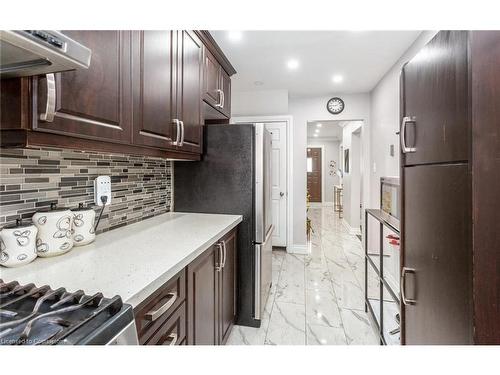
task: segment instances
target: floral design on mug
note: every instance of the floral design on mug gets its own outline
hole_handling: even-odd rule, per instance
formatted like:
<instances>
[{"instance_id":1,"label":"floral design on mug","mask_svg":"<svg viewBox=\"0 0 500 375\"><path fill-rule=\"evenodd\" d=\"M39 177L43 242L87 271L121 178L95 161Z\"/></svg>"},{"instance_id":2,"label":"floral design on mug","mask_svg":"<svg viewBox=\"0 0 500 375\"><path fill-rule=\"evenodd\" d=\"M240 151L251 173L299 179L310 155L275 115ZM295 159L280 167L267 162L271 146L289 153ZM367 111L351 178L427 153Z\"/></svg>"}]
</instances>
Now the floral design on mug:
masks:
<instances>
[{"instance_id":1,"label":"floral design on mug","mask_svg":"<svg viewBox=\"0 0 500 375\"><path fill-rule=\"evenodd\" d=\"M36 242L37 252L40 253L44 253L48 251L49 249L48 245L45 242L44 244L40 238L38 238Z\"/></svg>"},{"instance_id":2,"label":"floral design on mug","mask_svg":"<svg viewBox=\"0 0 500 375\"><path fill-rule=\"evenodd\" d=\"M73 222L75 226L80 227L84 225L85 224L83 220L83 214L79 213L81 214L74 214L73 218Z\"/></svg>"},{"instance_id":3,"label":"floral design on mug","mask_svg":"<svg viewBox=\"0 0 500 375\"><path fill-rule=\"evenodd\" d=\"M8 261L9 257L8 253L7 253L3 251L1 251L0 254L0 263L4 263Z\"/></svg>"},{"instance_id":4,"label":"floral design on mug","mask_svg":"<svg viewBox=\"0 0 500 375\"><path fill-rule=\"evenodd\" d=\"M39 223L37 224L44 225L46 223L47 219L47 217L46 216L43 216L39 217L37 221Z\"/></svg>"},{"instance_id":5,"label":"floral design on mug","mask_svg":"<svg viewBox=\"0 0 500 375\"><path fill-rule=\"evenodd\" d=\"M25 254L21 254L17 256L17 258L19 261L23 261L23 260L27 259L28 256Z\"/></svg>"},{"instance_id":6,"label":"floral design on mug","mask_svg":"<svg viewBox=\"0 0 500 375\"><path fill-rule=\"evenodd\" d=\"M56 226L58 230L53 236L55 238L70 238L72 234L71 223L71 217L69 216L65 216L61 218L57 222Z\"/></svg>"},{"instance_id":7,"label":"floral design on mug","mask_svg":"<svg viewBox=\"0 0 500 375\"><path fill-rule=\"evenodd\" d=\"M28 230L23 231L17 230L13 233L19 246L24 247L28 245L30 241L29 238L29 234L30 236L31 232L32 231Z\"/></svg>"},{"instance_id":8,"label":"floral design on mug","mask_svg":"<svg viewBox=\"0 0 500 375\"><path fill-rule=\"evenodd\" d=\"M60 250L65 251L70 249L72 244L68 242L64 242L60 247Z\"/></svg>"},{"instance_id":9,"label":"floral design on mug","mask_svg":"<svg viewBox=\"0 0 500 375\"><path fill-rule=\"evenodd\" d=\"M75 240L73 241L79 242L83 241L85 239L83 235L79 234L75 235L73 239Z\"/></svg>"}]
</instances>

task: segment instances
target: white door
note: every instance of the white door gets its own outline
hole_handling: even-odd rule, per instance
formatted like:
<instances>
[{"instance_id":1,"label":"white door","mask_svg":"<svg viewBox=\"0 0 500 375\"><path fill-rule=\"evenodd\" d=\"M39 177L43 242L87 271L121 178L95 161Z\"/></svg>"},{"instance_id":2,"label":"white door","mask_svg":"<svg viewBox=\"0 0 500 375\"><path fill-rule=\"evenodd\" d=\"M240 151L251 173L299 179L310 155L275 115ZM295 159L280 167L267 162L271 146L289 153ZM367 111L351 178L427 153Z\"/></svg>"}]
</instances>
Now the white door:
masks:
<instances>
[{"instance_id":1,"label":"white door","mask_svg":"<svg viewBox=\"0 0 500 375\"><path fill-rule=\"evenodd\" d=\"M287 160L287 131L286 122L272 122L266 123L266 129L272 133L272 150L271 173L272 195L272 212L274 229L272 246L287 246Z\"/></svg>"}]
</instances>

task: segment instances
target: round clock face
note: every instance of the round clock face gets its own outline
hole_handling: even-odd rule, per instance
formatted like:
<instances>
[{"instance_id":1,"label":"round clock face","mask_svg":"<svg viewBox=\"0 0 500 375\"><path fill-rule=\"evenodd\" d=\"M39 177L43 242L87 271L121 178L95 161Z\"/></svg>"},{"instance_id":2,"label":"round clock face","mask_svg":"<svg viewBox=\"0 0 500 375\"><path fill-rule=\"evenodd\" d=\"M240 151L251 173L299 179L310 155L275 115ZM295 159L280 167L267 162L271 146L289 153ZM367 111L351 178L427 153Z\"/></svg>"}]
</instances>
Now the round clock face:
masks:
<instances>
[{"instance_id":1,"label":"round clock face","mask_svg":"<svg viewBox=\"0 0 500 375\"><path fill-rule=\"evenodd\" d=\"M337 97L333 97L335 98L331 98L327 103L327 109L330 113L334 114L338 114L342 112L344 109L344 101L341 99Z\"/></svg>"}]
</instances>

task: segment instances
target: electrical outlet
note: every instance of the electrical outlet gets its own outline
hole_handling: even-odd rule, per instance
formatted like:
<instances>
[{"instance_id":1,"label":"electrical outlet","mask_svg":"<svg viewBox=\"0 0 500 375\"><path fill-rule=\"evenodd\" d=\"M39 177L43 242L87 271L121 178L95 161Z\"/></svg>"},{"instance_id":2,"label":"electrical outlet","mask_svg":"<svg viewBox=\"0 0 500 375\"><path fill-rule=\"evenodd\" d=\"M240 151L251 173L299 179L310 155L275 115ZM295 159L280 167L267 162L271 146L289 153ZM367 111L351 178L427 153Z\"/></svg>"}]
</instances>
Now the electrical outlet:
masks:
<instances>
[{"instance_id":1,"label":"electrical outlet","mask_svg":"<svg viewBox=\"0 0 500 375\"><path fill-rule=\"evenodd\" d=\"M110 176L98 176L94 181L94 198L95 204L99 206L103 206L103 201L102 203L101 197L106 196L107 200L106 205L111 204L111 180Z\"/></svg>"}]
</instances>

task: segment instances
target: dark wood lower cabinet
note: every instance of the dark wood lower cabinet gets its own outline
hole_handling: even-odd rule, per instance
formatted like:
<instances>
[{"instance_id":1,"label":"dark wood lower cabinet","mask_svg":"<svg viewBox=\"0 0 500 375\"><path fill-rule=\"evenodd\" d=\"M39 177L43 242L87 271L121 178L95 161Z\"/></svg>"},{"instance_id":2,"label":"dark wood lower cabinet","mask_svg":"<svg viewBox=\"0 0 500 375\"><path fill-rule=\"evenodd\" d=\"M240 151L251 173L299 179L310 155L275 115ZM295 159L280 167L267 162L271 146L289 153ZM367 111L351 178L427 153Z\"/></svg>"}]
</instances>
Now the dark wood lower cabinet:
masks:
<instances>
[{"instance_id":1,"label":"dark wood lower cabinet","mask_svg":"<svg viewBox=\"0 0 500 375\"><path fill-rule=\"evenodd\" d=\"M218 341L217 326L218 305L217 300L218 295L217 291L218 281L216 268L218 254L216 246L212 246L187 267L188 281L188 345L216 345Z\"/></svg>"},{"instance_id":2,"label":"dark wood lower cabinet","mask_svg":"<svg viewBox=\"0 0 500 375\"><path fill-rule=\"evenodd\" d=\"M188 345L218 345L226 342L235 319L236 267L236 231L234 230L201 255L187 267L188 311Z\"/></svg>"},{"instance_id":3,"label":"dark wood lower cabinet","mask_svg":"<svg viewBox=\"0 0 500 375\"><path fill-rule=\"evenodd\" d=\"M237 246L236 239L236 233L234 230L224 238L222 240L225 245L224 258L224 265L219 274L219 335L221 344L225 344L235 320L236 309L235 305L236 301L236 250Z\"/></svg>"},{"instance_id":4,"label":"dark wood lower cabinet","mask_svg":"<svg viewBox=\"0 0 500 375\"><path fill-rule=\"evenodd\" d=\"M135 318L140 344L145 345L220 345L226 342L234 322L236 311L235 307L236 281L237 229L234 229L227 234L195 259L184 269L134 309Z\"/></svg>"}]
</instances>

